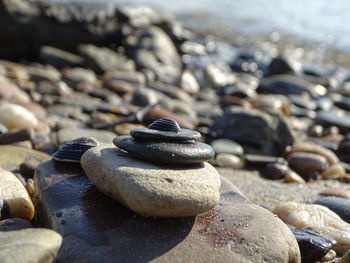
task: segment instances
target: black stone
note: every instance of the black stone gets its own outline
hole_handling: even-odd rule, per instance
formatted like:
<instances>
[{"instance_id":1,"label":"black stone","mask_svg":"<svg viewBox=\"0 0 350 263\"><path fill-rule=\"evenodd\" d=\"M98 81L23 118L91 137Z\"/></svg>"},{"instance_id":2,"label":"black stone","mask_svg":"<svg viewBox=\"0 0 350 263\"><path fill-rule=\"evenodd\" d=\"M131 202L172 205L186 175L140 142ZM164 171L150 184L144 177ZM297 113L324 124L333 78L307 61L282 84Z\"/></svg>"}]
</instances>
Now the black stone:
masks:
<instances>
[{"instance_id":1,"label":"black stone","mask_svg":"<svg viewBox=\"0 0 350 263\"><path fill-rule=\"evenodd\" d=\"M334 126L338 127L341 133L346 133L350 132L350 116L348 115L344 112L339 110L340 111L318 111L317 115L315 119L316 123L320 124L326 127Z\"/></svg>"},{"instance_id":2,"label":"black stone","mask_svg":"<svg viewBox=\"0 0 350 263\"><path fill-rule=\"evenodd\" d=\"M280 57L280 56L272 59L268 67L268 71L270 75L280 74L289 73L295 73L299 71L300 71L297 66L297 63L290 58Z\"/></svg>"},{"instance_id":3,"label":"black stone","mask_svg":"<svg viewBox=\"0 0 350 263\"><path fill-rule=\"evenodd\" d=\"M113 142L116 146L132 154L136 157L144 160L156 163L181 164L185 164L198 163L211 160L215 154L213 150L209 145L202 143L198 142L186 143L164 142L150 141L138 141L134 140L131 136L119 136L114 139Z\"/></svg>"},{"instance_id":4,"label":"black stone","mask_svg":"<svg viewBox=\"0 0 350 263\"><path fill-rule=\"evenodd\" d=\"M290 168L287 165L279 163L270 163L265 166L261 172L264 177L268 179L276 180L285 178L286 175L290 172Z\"/></svg>"},{"instance_id":5,"label":"black stone","mask_svg":"<svg viewBox=\"0 0 350 263\"><path fill-rule=\"evenodd\" d=\"M177 122L175 120L171 119L166 119L166 118L164 119L159 119L155 121L148 126L148 129L162 131L174 132L178 133L181 129Z\"/></svg>"},{"instance_id":6,"label":"black stone","mask_svg":"<svg viewBox=\"0 0 350 263\"><path fill-rule=\"evenodd\" d=\"M315 204L317 204L325 206L337 214L345 221L349 223L350 223L350 200L345 198L337 197L325 197L315 201Z\"/></svg>"},{"instance_id":7,"label":"black stone","mask_svg":"<svg viewBox=\"0 0 350 263\"><path fill-rule=\"evenodd\" d=\"M138 128L137 129L133 129L130 133L132 137L136 140L152 140L169 141L173 141L180 142L199 139L201 136L199 132L190 130L188 129L182 129L178 132L173 132L161 131L145 128Z\"/></svg>"},{"instance_id":8,"label":"black stone","mask_svg":"<svg viewBox=\"0 0 350 263\"><path fill-rule=\"evenodd\" d=\"M93 147L95 147L99 145L98 141L93 138L87 137L81 137L66 143L60 146L58 150L53 154L52 158L57 161L68 162L80 162L81 156L82 156L84 152Z\"/></svg>"},{"instance_id":9,"label":"black stone","mask_svg":"<svg viewBox=\"0 0 350 263\"><path fill-rule=\"evenodd\" d=\"M304 93L308 94L312 97L317 97L321 94L315 89L317 89L316 85L306 80L296 76L290 75L274 75L263 79L260 84L257 91L261 93L288 95L294 94L295 95L300 95Z\"/></svg>"},{"instance_id":10,"label":"black stone","mask_svg":"<svg viewBox=\"0 0 350 263\"><path fill-rule=\"evenodd\" d=\"M314 262L318 261L328 253L336 243L336 240L329 236L318 232L311 228L298 228L289 226L297 241L300 249L301 255L301 262Z\"/></svg>"}]
</instances>

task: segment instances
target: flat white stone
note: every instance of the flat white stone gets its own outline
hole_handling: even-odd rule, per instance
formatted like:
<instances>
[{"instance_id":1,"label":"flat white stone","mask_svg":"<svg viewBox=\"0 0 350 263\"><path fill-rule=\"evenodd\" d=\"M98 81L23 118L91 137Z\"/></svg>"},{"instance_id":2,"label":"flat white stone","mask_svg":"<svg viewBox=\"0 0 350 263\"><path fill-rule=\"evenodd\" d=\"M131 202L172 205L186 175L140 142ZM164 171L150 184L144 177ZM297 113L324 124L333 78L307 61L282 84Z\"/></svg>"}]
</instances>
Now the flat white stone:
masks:
<instances>
[{"instance_id":1,"label":"flat white stone","mask_svg":"<svg viewBox=\"0 0 350 263\"><path fill-rule=\"evenodd\" d=\"M174 167L160 166L136 159L130 157L124 154L112 144L93 148L84 153L81 159L81 164L86 174L99 190L105 194L117 200L128 207L135 212L145 216L166 217L173 217L192 216L207 211L216 206L219 201L220 195L219 191L220 187L220 176L214 167L207 163L204 163L192 166Z\"/></svg>"}]
</instances>

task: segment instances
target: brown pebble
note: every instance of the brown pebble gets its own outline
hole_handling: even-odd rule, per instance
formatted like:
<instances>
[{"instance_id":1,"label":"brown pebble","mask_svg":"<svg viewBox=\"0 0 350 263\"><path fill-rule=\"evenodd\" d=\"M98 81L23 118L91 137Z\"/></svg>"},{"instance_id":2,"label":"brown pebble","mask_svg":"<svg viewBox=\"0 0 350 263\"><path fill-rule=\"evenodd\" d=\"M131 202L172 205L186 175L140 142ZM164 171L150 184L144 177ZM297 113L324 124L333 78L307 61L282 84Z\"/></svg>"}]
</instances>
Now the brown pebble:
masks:
<instances>
[{"instance_id":1,"label":"brown pebble","mask_svg":"<svg viewBox=\"0 0 350 263\"><path fill-rule=\"evenodd\" d=\"M320 173L324 171L328 168L328 164L326 158L318 154L301 152L296 152L289 155L287 160L290 168L291 168L305 179L308 180L312 174L316 173Z\"/></svg>"},{"instance_id":2,"label":"brown pebble","mask_svg":"<svg viewBox=\"0 0 350 263\"><path fill-rule=\"evenodd\" d=\"M324 147L320 145L314 143L306 142L297 142L287 149L286 155L288 156L296 152L301 152L317 154L322 156L325 157L329 165L333 165L338 163L339 161L338 157L331 151Z\"/></svg>"}]
</instances>

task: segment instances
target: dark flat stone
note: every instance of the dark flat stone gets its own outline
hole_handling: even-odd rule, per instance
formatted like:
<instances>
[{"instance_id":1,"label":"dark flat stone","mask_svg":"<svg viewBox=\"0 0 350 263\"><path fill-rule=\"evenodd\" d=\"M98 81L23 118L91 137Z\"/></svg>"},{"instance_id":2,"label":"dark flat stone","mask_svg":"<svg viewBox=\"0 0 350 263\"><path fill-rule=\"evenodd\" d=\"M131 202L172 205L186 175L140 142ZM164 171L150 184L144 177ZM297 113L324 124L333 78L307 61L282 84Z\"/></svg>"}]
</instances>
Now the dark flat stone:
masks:
<instances>
[{"instance_id":1,"label":"dark flat stone","mask_svg":"<svg viewBox=\"0 0 350 263\"><path fill-rule=\"evenodd\" d=\"M315 204L317 204L325 206L337 214L345 221L349 223L350 223L350 200L345 198L337 197L324 197L315 201Z\"/></svg>"},{"instance_id":2,"label":"dark flat stone","mask_svg":"<svg viewBox=\"0 0 350 263\"><path fill-rule=\"evenodd\" d=\"M42 164L36 171L35 180L37 190L36 195L37 221L38 225L52 228L63 236L62 246L56 262L104 262L108 263L129 262L197 262L259 262L261 258L266 258L268 262L300 262L296 241L289 238L293 236L284 224L268 211L252 203L234 189L236 188L225 181L225 189L219 205L212 210L196 217L155 219L140 216L99 192L85 175L80 165L72 163L59 163L51 160ZM254 251L253 254L246 251Z\"/></svg>"},{"instance_id":3,"label":"dark flat stone","mask_svg":"<svg viewBox=\"0 0 350 263\"><path fill-rule=\"evenodd\" d=\"M114 138L113 143L118 147L132 154L136 157L148 161L158 163L181 164L199 163L210 160L214 157L215 154L213 150L209 145L203 143L197 142L191 143L187 143L179 144L181 143L158 142L136 141L130 136L121 136Z\"/></svg>"},{"instance_id":4,"label":"dark flat stone","mask_svg":"<svg viewBox=\"0 0 350 263\"><path fill-rule=\"evenodd\" d=\"M327 235L318 232L311 228L298 228L290 226L290 230L291 229L298 242L299 246L301 252L302 262L314 262L319 261L322 257L326 255L331 248L335 245L336 241L335 239Z\"/></svg>"},{"instance_id":5,"label":"dark flat stone","mask_svg":"<svg viewBox=\"0 0 350 263\"><path fill-rule=\"evenodd\" d=\"M200 138L201 136L199 132L190 130L188 129L182 129L178 132L173 132L161 131L152 129L144 128L138 128L130 131L130 135L136 140L154 140L169 141L178 142L192 140L196 140Z\"/></svg>"}]
</instances>

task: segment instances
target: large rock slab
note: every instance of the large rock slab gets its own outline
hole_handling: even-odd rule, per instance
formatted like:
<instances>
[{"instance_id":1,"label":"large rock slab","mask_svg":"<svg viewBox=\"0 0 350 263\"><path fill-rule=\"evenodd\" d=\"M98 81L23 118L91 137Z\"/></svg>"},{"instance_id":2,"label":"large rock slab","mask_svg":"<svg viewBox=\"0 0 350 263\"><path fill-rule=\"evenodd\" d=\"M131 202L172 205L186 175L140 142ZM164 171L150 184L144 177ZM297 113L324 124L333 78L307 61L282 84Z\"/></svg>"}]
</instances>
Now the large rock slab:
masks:
<instances>
[{"instance_id":1,"label":"large rock slab","mask_svg":"<svg viewBox=\"0 0 350 263\"><path fill-rule=\"evenodd\" d=\"M212 210L196 217L155 219L139 216L116 201L105 196L95 187L85 175L79 164L70 164L58 163L51 160L42 164L36 171L35 180L37 189L36 206L38 210L37 219L39 223L52 228L61 234L64 238L62 248L58 256L58 262L82 261L87 262L252 262L300 262L300 256L298 246L294 237L288 228L270 212L250 202L243 196L225 179L222 184L224 192L221 197L219 205Z\"/></svg>"},{"instance_id":2,"label":"large rock slab","mask_svg":"<svg viewBox=\"0 0 350 263\"><path fill-rule=\"evenodd\" d=\"M0 254L1 262L4 263L25 262L30 263L38 263L36 262L47 263L54 262L56 256L61 246L62 242L62 237L57 233L48 229L31 228L27 229L12 231L0 232Z\"/></svg>"},{"instance_id":3,"label":"large rock slab","mask_svg":"<svg viewBox=\"0 0 350 263\"><path fill-rule=\"evenodd\" d=\"M86 174L99 190L112 198L119 201L137 213L146 216L166 217L193 216L205 212L217 205L220 197L219 191L220 187L220 176L213 166L208 163L203 163L188 165L179 165L167 166L154 164L132 158L113 145L109 145L96 147L90 149L84 153L81 159L81 164Z\"/></svg>"}]
</instances>

